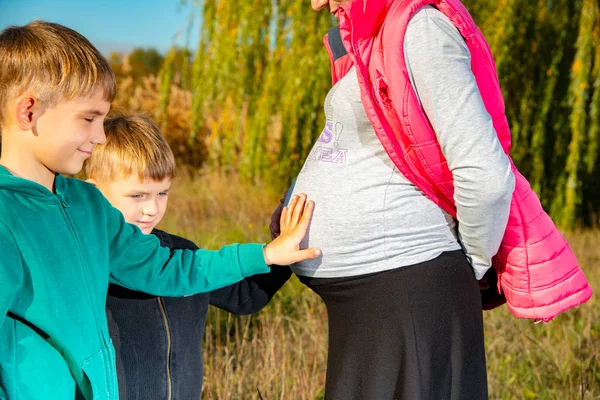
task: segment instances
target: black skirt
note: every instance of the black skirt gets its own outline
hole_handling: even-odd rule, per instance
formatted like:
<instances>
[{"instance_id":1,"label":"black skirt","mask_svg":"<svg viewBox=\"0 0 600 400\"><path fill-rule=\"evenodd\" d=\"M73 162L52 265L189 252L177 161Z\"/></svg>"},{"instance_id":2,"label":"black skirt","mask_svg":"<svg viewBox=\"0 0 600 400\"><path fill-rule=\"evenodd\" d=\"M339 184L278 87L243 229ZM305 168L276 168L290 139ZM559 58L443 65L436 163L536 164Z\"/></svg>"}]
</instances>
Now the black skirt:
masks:
<instances>
[{"instance_id":1,"label":"black skirt","mask_svg":"<svg viewBox=\"0 0 600 400\"><path fill-rule=\"evenodd\" d=\"M483 330L481 295L471 267L462 251L444 253L434 260L388 271L352 277L327 279L302 277L299 278L322 298L327 307L329 323L329 347L325 400L483 400L488 398Z\"/></svg>"}]
</instances>

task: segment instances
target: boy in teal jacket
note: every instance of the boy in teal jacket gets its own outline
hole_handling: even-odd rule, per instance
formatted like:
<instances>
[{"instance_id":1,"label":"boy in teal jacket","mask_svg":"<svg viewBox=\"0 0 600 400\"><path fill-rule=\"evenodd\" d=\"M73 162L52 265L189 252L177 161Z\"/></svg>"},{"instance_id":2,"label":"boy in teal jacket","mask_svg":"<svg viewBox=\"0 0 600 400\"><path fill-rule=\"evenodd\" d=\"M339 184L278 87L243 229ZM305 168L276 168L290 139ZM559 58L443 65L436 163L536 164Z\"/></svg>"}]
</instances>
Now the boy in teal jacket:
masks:
<instances>
[{"instance_id":1,"label":"boy in teal jacket","mask_svg":"<svg viewBox=\"0 0 600 400\"><path fill-rule=\"evenodd\" d=\"M122 216L92 185L59 175L78 173L95 145L105 142L103 122L115 93L115 78L106 60L83 36L63 26L37 21L22 27L11 27L0 33L0 127L2 134L0 165L0 399L118 399L113 346L107 328L105 305L109 281L130 289L157 295L178 296L209 291L234 283L250 275L268 272L271 264L286 265L299 260L319 256L318 249L298 249L312 213L312 201L304 210L305 196L301 197L282 214L282 236L265 247L261 244L231 245L216 251L174 251L161 247L158 239L125 222Z\"/></svg>"}]
</instances>

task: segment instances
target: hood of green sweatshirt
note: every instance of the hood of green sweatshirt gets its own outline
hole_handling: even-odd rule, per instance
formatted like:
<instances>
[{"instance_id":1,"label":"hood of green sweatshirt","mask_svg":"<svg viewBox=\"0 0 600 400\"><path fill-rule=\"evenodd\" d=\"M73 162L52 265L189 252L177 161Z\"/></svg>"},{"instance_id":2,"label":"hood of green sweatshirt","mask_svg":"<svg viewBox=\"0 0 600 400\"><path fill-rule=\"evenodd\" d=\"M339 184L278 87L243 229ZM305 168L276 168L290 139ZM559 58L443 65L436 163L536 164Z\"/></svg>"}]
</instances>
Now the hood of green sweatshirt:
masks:
<instances>
[{"instance_id":1,"label":"hood of green sweatshirt","mask_svg":"<svg viewBox=\"0 0 600 400\"><path fill-rule=\"evenodd\" d=\"M0 166L0 190L8 190L37 198L47 200L54 200L57 198L64 204L66 204L66 191L68 186L65 178L59 174L56 174L55 179L55 194L42 185L34 181L19 177L13 175L9 170L2 166Z\"/></svg>"}]
</instances>

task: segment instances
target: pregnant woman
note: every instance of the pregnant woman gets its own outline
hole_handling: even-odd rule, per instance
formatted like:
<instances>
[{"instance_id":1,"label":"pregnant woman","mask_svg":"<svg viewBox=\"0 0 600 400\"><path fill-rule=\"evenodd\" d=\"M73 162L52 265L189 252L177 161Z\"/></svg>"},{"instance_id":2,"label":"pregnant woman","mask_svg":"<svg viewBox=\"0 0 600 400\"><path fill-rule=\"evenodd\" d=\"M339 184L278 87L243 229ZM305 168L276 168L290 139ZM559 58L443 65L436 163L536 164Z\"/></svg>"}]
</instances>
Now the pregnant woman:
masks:
<instances>
[{"instance_id":1,"label":"pregnant woman","mask_svg":"<svg viewBox=\"0 0 600 400\"><path fill-rule=\"evenodd\" d=\"M511 204L517 174L508 155L510 135L492 55L482 35L459 0L311 0L313 10L327 10L337 17L340 25L330 30L324 41L331 58L333 85L324 101L326 119L323 130L283 204L299 193L307 193L317 204L303 246L320 248L323 256L291 265L301 281L321 296L327 308L329 323L329 349L325 398L329 400L405 400L488 399L480 290L478 282L488 270L503 241L513 209L523 214L537 212L538 202L525 211ZM568 271L578 271L577 284L569 288L582 295L568 306L584 301L591 293L573 258L567 260L565 276L576 276ZM551 231L535 230L547 237L562 238L544 213L542 227ZM555 254L555 244L540 242L542 254ZM528 194L529 187L521 176L523 193Z\"/></svg>"}]
</instances>

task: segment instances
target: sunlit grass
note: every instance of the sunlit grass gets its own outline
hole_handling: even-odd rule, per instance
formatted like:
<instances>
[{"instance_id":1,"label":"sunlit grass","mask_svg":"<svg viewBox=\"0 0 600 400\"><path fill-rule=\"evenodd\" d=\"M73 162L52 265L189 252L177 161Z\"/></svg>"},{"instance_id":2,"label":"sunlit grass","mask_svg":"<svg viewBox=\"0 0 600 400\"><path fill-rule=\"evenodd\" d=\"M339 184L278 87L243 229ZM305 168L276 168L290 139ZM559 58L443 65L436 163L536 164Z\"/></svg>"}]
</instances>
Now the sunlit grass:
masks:
<instances>
[{"instance_id":1,"label":"sunlit grass","mask_svg":"<svg viewBox=\"0 0 600 400\"><path fill-rule=\"evenodd\" d=\"M280 291L268 307L256 316L235 317L217 309L210 309L204 345L205 369L204 399L304 399L322 399L326 371L327 315L321 300L294 277ZM505 307L485 313L485 323L490 399L578 399L591 400L600 398L600 307L594 296L588 303L560 315L551 323L535 325L530 321L515 319ZM264 186L244 184L236 177L207 174L192 179L185 177L178 180L170 197L170 208L161 228L193 240L202 247L217 248L230 242L265 242L269 240L268 227L271 213L277 204L280 194ZM596 293L600 288L600 231L571 234L567 236Z\"/></svg>"}]
</instances>

